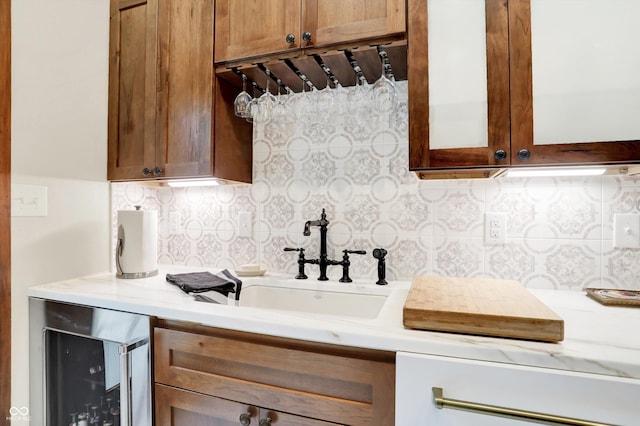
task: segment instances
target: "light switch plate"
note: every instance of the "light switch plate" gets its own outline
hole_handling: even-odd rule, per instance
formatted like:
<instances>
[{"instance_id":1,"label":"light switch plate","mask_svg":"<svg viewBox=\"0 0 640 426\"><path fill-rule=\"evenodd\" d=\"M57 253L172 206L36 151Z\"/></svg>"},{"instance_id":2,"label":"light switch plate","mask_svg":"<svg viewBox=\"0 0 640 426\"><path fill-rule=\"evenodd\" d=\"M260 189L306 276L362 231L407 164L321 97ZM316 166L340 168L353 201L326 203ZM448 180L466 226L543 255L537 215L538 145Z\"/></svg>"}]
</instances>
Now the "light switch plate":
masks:
<instances>
[{"instance_id":1,"label":"light switch plate","mask_svg":"<svg viewBox=\"0 0 640 426\"><path fill-rule=\"evenodd\" d=\"M252 223L251 212L238 212L238 237L251 237L252 233Z\"/></svg>"},{"instance_id":2,"label":"light switch plate","mask_svg":"<svg viewBox=\"0 0 640 426\"><path fill-rule=\"evenodd\" d=\"M640 248L640 214L614 214L614 233L613 246L616 248Z\"/></svg>"},{"instance_id":3,"label":"light switch plate","mask_svg":"<svg viewBox=\"0 0 640 426\"><path fill-rule=\"evenodd\" d=\"M18 217L43 216L47 216L47 186L17 184L11 184L11 216Z\"/></svg>"}]
</instances>

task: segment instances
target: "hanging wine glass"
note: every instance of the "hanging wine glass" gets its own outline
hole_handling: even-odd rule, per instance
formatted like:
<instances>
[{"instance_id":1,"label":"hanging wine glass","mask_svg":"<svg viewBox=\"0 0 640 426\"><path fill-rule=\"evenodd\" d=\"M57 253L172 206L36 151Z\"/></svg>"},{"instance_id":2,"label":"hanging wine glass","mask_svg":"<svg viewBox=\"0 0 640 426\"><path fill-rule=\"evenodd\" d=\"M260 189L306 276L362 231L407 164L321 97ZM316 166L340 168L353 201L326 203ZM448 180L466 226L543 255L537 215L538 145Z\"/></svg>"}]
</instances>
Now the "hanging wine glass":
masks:
<instances>
[{"instance_id":1,"label":"hanging wine glass","mask_svg":"<svg viewBox=\"0 0 640 426\"><path fill-rule=\"evenodd\" d=\"M262 96L259 98L257 103L258 107L254 115L254 119L261 121L268 119L274 107L278 101L276 97L270 92L269 87L269 83L270 77L268 77L266 81L266 88Z\"/></svg>"},{"instance_id":2,"label":"hanging wine glass","mask_svg":"<svg viewBox=\"0 0 640 426\"><path fill-rule=\"evenodd\" d=\"M236 97L234 101L234 111L236 116L243 118L248 118L250 115L249 107L252 100L252 96L246 91L246 82L247 78L246 75L242 74L243 86L242 91Z\"/></svg>"},{"instance_id":3,"label":"hanging wine glass","mask_svg":"<svg viewBox=\"0 0 640 426\"><path fill-rule=\"evenodd\" d=\"M381 50L380 54L382 65L381 76L374 84L372 88L372 100L373 106L378 113L387 113L393 111L396 107L398 103L398 95L393 76L390 72L390 66L388 63L387 53ZM389 74L390 78L386 75Z\"/></svg>"},{"instance_id":4,"label":"hanging wine glass","mask_svg":"<svg viewBox=\"0 0 640 426\"><path fill-rule=\"evenodd\" d=\"M330 81L327 79L326 87L318 92L316 98L317 110L320 115L325 116L333 111L334 103L335 101L334 96L334 92L330 86Z\"/></svg>"},{"instance_id":5,"label":"hanging wine glass","mask_svg":"<svg viewBox=\"0 0 640 426\"><path fill-rule=\"evenodd\" d=\"M355 87L352 89L348 99L349 103L349 112L352 116L353 119L359 122L366 120L371 112L371 101L370 92L368 88L368 84L364 76L361 75L357 78Z\"/></svg>"}]
</instances>

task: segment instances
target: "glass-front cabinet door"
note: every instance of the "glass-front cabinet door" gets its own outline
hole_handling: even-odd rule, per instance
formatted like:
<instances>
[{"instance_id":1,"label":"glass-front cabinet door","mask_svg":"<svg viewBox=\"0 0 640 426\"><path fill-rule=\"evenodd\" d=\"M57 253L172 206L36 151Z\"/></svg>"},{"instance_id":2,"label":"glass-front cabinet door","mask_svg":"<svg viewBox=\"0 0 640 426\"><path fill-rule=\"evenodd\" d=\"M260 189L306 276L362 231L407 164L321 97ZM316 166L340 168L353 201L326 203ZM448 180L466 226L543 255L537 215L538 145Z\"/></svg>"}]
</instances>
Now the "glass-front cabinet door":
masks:
<instances>
[{"instance_id":1,"label":"glass-front cabinet door","mask_svg":"<svg viewBox=\"0 0 640 426\"><path fill-rule=\"evenodd\" d=\"M519 165L531 164L640 162L640 27L637 23L640 12L640 3L636 0L509 0L510 17L512 121L512 163Z\"/></svg>"},{"instance_id":2,"label":"glass-front cabinet door","mask_svg":"<svg viewBox=\"0 0 640 426\"><path fill-rule=\"evenodd\" d=\"M640 163L640 27L636 22L640 12L640 1L632 0L408 0L408 60L410 169L417 171L443 171L453 178L453 170L496 170L502 167L536 165L621 164Z\"/></svg>"},{"instance_id":3,"label":"glass-front cabinet door","mask_svg":"<svg viewBox=\"0 0 640 426\"><path fill-rule=\"evenodd\" d=\"M408 42L410 154L410 169L477 167L503 165L508 161L510 139L509 130L508 8L505 0L435 0L419 1L409 0Z\"/></svg>"}]
</instances>

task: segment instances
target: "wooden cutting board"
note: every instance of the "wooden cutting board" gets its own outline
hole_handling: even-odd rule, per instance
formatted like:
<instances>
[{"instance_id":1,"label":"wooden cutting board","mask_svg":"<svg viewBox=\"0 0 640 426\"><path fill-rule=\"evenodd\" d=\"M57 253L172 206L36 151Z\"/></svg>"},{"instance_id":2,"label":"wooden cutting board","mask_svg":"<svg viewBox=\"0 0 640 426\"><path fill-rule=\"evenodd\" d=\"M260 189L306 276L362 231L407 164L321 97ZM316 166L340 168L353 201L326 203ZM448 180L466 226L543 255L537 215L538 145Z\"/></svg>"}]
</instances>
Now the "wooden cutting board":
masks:
<instances>
[{"instance_id":1,"label":"wooden cutting board","mask_svg":"<svg viewBox=\"0 0 640 426\"><path fill-rule=\"evenodd\" d=\"M475 278L461 278L434 276L418 276L414 279L403 308L403 323L405 327L417 329L440 331L555 342L564 340L564 321L517 281Z\"/></svg>"}]
</instances>

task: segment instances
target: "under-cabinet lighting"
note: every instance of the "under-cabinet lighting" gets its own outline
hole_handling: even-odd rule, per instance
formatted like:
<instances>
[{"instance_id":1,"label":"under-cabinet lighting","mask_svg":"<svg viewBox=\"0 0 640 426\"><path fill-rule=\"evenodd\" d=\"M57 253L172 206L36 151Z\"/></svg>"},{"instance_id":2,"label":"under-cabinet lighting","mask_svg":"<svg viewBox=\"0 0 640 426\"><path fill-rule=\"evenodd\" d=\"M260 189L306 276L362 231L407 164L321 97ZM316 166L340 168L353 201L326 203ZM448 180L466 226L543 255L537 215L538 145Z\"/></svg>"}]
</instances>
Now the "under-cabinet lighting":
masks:
<instances>
[{"instance_id":1,"label":"under-cabinet lighting","mask_svg":"<svg viewBox=\"0 0 640 426\"><path fill-rule=\"evenodd\" d=\"M597 176L602 175L606 172L606 168L535 168L535 169L530 168L526 169L510 169L505 172L504 177L517 177L521 178L526 177L556 177L579 176Z\"/></svg>"},{"instance_id":2,"label":"under-cabinet lighting","mask_svg":"<svg viewBox=\"0 0 640 426\"><path fill-rule=\"evenodd\" d=\"M217 186L222 184L219 180L213 179L214 180L208 179L210 180L171 180L166 183L171 187L188 187L209 186Z\"/></svg>"}]
</instances>

